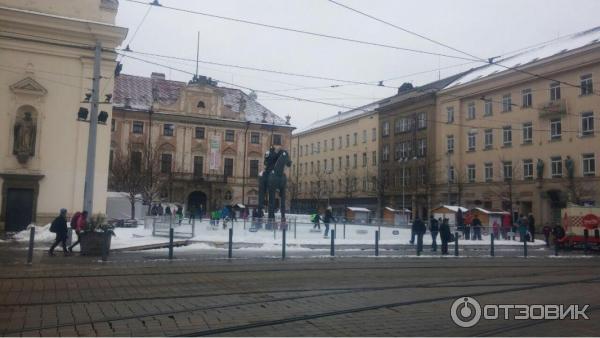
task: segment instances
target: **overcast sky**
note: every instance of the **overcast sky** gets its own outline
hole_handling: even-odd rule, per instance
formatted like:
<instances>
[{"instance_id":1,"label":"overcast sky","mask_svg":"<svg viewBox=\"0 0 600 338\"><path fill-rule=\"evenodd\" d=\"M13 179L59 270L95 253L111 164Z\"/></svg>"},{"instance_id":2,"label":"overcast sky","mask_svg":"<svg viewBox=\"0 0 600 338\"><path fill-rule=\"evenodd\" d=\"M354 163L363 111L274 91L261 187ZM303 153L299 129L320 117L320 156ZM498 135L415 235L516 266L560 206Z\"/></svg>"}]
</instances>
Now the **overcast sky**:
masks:
<instances>
[{"instance_id":1,"label":"overcast sky","mask_svg":"<svg viewBox=\"0 0 600 338\"><path fill-rule=\"evenodd\" d=\"M387 86L397 87L404 82L411 82L416 86L478 65L464 60L427 55L304 35L154 7L150 11L132 42L133 35L149 6L121 0L116 24L130 29L125 45L129 43L132 50L195 59L197 34L200 30L200 60L362 82L374 82L397 77L383 83ZM433 1L377 0L335 0L341 3L480 57L496 56L572 33L592 28L598 24L597 16L600 11L600 0L514 0L494 1L472 0ZM359 40L452 55L463 55L352 12L325 0L159 0L164 5ZM238 69L200 63L199 73L221 81L251 88L348 107L356 107L395 94L397 89L376 86L352 85L334 81L311 79ZM258 101L280 116L291 115L293 125L303 127L317 120L348 109L328 105L285 99L264 93L258 93ZM190 75L125 57L123 73L147 76L152 72L164 72L169 80L190 81ZM196 63L136 55L145 59L194 72ZM404 76L422 71L432 71L423 74ZM326 87L320 89L299 89L306 87ZM334 85L344 85L336 88L326 88ZM464 64L453 68L437 69Z\"/></svg>"}]
</instances>

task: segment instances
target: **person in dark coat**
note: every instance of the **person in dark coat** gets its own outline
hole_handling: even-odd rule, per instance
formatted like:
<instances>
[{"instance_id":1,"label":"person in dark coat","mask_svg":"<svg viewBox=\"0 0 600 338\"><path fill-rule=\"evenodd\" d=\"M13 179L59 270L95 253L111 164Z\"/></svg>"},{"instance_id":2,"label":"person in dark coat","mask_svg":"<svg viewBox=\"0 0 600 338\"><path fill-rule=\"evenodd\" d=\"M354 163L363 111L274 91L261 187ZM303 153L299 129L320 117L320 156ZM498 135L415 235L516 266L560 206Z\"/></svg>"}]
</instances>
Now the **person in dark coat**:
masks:
<instances>
[{"instance_id":1,"label":"person in dark coat","mask_svg":"<svg viewBox=\"0 0 600 338\"><path fill-rule=\"evenodd\" d=\"M529 213L528 218L528 224L530 236L530 241L533 242L535 241L535 219L532 213Z\"/></svg>"},{"instance_id":2,"label":"person in dark coat","mask_svg":"<svg viewBox=\"0 0 600 338\"><path fill-rule=\"evenodd\" d=\"M414 231L416 235L417 239L417 250L418 252L422 252L423 248L423 237L427 230L425 225L423 221L421 220L419 216L417 216L414 221L413 224Z\"/></svg>"},{"instance_id":3,"label":"person in dark coat","mask_svg":"<svg viewBox=\"0 0 600 338\"><path fill-rule=\"evenodd\" d=\"M472 222L473 230L473 235L472 239L475 240L482 240L481 233L481 228L482 224L480 220L477 215L475 215Z\"/></svg>"},{"instance_id":4,"label":"person in dark coat","mask_svg":"<svg viewBox=\"0 0 600 338\"><path fill-rule=\"evenodd\" d=\"M416 226L415 221L413 221L411 227L411 238L409 242L410 244L414 244L415 240L416 232Z\"/></svg>"},{"instance_id":5,"label":"person in dark coat","mask_svg":"<svg viewBox=\"0 0 600 338\"><path fill-rule=\"evenodd\" d=\"M67 224L67 210L63 208L60 210L60 214L53 221L51 225L50 230L56 234L55 240L53 244L49 250L49 256L55 256L54 249L60 244L62 245L63 251L65 255L68 255L69 253L66 246L67 235L68 231Z\"/></svg>"},{"instance_id":6,"label":"person in dark coat","mask_svg":"<svg viewBox=\"0 0 600 338\"><path fill-rule=\"evenodd\" d=\"M444 218L441 225L439 229L440 233L440 238L442 243L441 247L442 255L447 255L448 253L448 244L451 239L451 234L448 219Z\"/></svg>"},{"instance_id":7,"label":"person in dark coat","mask_svg":"<svg viewBox=\"0 0 600 338\"><path fill-rule=\"evenodd\" d=\"M430 231L432 239L432 243L431 248L432 251L437 251L437 238L439 231L439 224L437 220L432 215L430 219L429 226L430 224Z\"/></svg>"},{"instance_id":8,"label":"person in dark coat","mask_svg":"<svg viewBox=\"0 0 600 338\"><path fill-rule=\"evenodd\" d=\"M545 225L543 228L543 232L546 244L546 247L549 247L550 245L550 235L552 231L551 227L549 225Z\"/></svg>"},{"instance_id":9,"label":"person in dark coat","mask_svg":"<svg viewBox=\"0 0 600 338\"><path fill-rule=\"evenodd\" d=\"M167 206L165 210L165 215L167 216L171 216L172 214L170 206Z\"/></svg>"},{"instance_id":10,"label":"person in dark coat","mask_svg":"<svg viewBox=\"0 0 600 338\"><path fill-rule=\"evenodd\" d=\"M325 226L325 228L324 237L328 237L329 233L330 222L333 221L335 222L335 218L333 216L332 212L332 208L329 206L326 210L323 218L323 222Z\"/></svg>"}]
</instances>

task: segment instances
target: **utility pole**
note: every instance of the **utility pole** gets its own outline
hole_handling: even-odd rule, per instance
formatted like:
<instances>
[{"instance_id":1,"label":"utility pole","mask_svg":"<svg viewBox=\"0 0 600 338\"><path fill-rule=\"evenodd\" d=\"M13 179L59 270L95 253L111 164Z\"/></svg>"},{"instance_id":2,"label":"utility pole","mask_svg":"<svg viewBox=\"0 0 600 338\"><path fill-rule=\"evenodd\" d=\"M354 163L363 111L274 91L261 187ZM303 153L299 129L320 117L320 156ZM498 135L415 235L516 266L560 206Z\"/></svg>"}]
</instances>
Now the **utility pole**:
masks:
<instances>
[{"instance_id":1,"label":"utility pole","mask_svg":"<svg viewBox=\"0 0 600 338\"><path fill-rule=\"evenodd\" d=\"M92 217L93 209L94 183L95 173L96 145L97 137L97 129L100 82L101 48L101 42L97 40L95 47L95 52L93 74L93 83L91 103L91 111L89 132L86 167L86 171L84 191L84 197L83 210L88 211L88 217Z\"/></svg>"},{"instance_id":2,"label":"utility pole","mask_svg":"<svg viewBox=\"0 0 600 338\"><path fill-rule=\"evenodd\" d=\"M450 163L450 152L447 152L447 196L447 201L448 205L451 205L451 197L450 195L451 191L450 172L451 174Z\"/></svg>"},{"instance_id":3,"label":"utility pole","mask_svg":"<svg viewBox=\"0 0 600 338\"><path fill-rule=\"evenodd\" d=\"M242 190L242 203L245 207L245 194L246 176L246 172L247 152L247 134L250 127L251 122L250 121L246 121L246 126L244 136L244 157L243 161Z\"/></svg>"}]
</instances>

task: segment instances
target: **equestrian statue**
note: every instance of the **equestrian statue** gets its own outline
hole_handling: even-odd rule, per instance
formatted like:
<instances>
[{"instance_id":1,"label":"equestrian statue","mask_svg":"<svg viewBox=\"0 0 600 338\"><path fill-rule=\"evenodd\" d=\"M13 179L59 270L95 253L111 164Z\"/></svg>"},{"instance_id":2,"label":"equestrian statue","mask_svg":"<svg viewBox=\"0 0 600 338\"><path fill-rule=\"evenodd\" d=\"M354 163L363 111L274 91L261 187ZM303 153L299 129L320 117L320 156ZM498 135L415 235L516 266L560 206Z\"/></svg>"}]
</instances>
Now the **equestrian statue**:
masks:
<instances>
[{"instance_id":1,"label":"equestrian statue","mask_svg":"<svg viewBox=\"0 0 600 338\"><path fill-rule=\"evenodd\" d=\"M259 175L258 217L263 217L263 210L265 202L265 194L268 193L268 219L275 219L275 196L277 190L279 192L281 217L283 222L285 219L285 199L287 182L287 178L284 172L285 166L290 167L292 162L287 151L282 149L277 150L272 145L269 150L265 154L264 164L265 168Z\"/></svg>"}]
</instances>

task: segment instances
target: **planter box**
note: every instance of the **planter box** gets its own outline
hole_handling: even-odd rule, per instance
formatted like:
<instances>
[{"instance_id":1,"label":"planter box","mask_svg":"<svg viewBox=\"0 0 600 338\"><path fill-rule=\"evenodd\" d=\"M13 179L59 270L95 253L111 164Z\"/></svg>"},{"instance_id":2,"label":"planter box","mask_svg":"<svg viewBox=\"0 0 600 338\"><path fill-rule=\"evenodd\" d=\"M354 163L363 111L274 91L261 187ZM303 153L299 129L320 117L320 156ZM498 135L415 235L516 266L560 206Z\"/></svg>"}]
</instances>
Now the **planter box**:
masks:
<instances>
[{"instance_id":1,"label":"planter box","mask_svg":"<svg viewBox=\"0 0 600 338\"><path fill-rule=\"evenodd\" d=\"M105 233L99 232L88 232L83 234L80 241L81 251L81 255L90 256L102 256L103 246L104 248ZM108 250L110 250L110 246L112 235L107 235L108 241Z\"/></svg>"}]
</instances>

